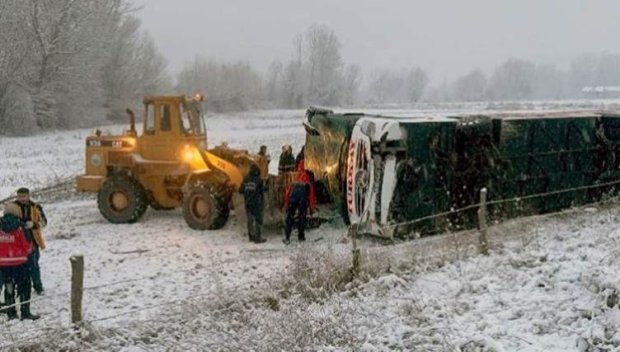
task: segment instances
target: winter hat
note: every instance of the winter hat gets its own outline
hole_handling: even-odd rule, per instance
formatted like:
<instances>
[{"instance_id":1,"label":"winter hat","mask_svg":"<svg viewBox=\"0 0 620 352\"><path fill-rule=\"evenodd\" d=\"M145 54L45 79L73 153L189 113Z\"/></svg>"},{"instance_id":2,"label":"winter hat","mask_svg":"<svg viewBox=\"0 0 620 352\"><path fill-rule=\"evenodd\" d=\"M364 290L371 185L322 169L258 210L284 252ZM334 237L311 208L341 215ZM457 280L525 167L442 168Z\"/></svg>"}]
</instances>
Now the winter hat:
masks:
<instances>
[{"instance_id":1,"label":"winter hat","mask_svg":"<svg viewBox=\"0 0 620 352\"><path fill-rule=\"evenodd\" d=\"M250 176L256 177L260 175L260 168L255 164L251 164L249 171Z\"/></svg>"}]
</instances>

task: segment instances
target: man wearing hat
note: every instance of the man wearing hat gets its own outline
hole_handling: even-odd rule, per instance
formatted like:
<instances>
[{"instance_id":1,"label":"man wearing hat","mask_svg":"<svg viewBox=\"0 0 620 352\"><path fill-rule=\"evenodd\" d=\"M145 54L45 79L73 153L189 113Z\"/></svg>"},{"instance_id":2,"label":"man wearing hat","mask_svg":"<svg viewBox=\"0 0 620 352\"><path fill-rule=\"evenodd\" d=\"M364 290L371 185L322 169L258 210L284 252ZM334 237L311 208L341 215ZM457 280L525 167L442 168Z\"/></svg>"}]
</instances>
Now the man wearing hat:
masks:
<instances>
[{"instance_id":1,"label":"man wearing hat","mask_svg":"<svg viewBox=\"0 0 620 352\"><path fill-rule=\"evenodd\" d=\"M282 152L279 161L278 170L280 174L287 173L295 171L295 159L291 145L283 145L282 148Z\"/></svg>"},{"instance_id":2,"label":"man wearing hat","mask_svg":"<svg viewBox=\"0 0 620 352\"><path fill-rule=\"evenodd\" d=\"M32 250L32 244L26 239L22 221L20 220L21 214L21 209L16 203L8 203L4 208L4 215L0 219L0 270L3 278L5 306L2 312L7 314L10 320L17 318L17 305L21 313L21 320L38 320L39 316L31 313L30 309L31 291L31 275L28 266L28 257ZM16 296L19 297L20 304L16 304Z\"/></svg>"},{"instance_id":3,"label":"man wearing hat","mask_svg":"<svg viewBox=\"0 0 620 352\"><path fill-rule=\"evenodd\" d=\"M32 281L32 285L36 293L40 295L43 294L44 290L41 280L40 268L39 266L40 250L45 250L45 242L43 237L42 230L47 224L47 218L41 206L33 202L30 198L30 191L26 188L21 188L17 190L17 201L15 202L19 207L21 211L20 218L25 224L25 234L28 241L32 243L33 248L31 253L28 257L28 266L30 270Z\"/></svg>"}]
</instances>

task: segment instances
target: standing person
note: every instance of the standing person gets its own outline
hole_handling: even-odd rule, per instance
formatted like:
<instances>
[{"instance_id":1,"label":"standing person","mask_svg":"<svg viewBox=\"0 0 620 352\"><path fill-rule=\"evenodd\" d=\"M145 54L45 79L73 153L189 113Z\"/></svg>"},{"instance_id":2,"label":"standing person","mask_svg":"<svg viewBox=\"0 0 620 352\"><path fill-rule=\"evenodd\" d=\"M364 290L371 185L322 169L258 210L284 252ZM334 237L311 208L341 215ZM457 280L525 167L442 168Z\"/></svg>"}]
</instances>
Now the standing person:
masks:
<instances>
[{"instance_id":1,"label":"standing person","mask_svg":"<svg viewBox=\"0 0 620 352\"><path fill-rule=\"evenodd\" d=\"M313 214L316 200L314 188L312 184L309 172L301 169L298 173L297 181L293 182L286 193L285 201L286 213L286 223L284 244L290 244L290 237L295 223L297 224L298 234L298 239L301 243L305 241L305 231L308 209L311 215Z\"/></svg>"},{"instance_id":2,"label":"standing person","mask_svg":"<svg viewBox=\"0 0 620 352\"><path fill-rule=\"evenodd\" d=\"M302 147L295 160L295 169L299 171L304 169L305 151L305 146L302 146Z\"/></svg>"},{"instance_id":3,"label":"standing person","mask_svg":"<svg viewBox=\"0 0 620 352\"><path fill-rule=\"evenodd\" d=\"M286 211L285 205L286 193L295 178L295 159L291 145L284 145L283 144L278 166L277 191L273 193L277 198L275 202L281 210Z\"/></svg>"},{"instance_id":4,"label":"standing person","mask_svg":"<svg viewBox=\"0 0 620 352\"><path fill-rule=\"evenodd\" d=\"M269 164L271 160L270 156L267 152L267 148L264 144L260 148L258 155L256 159L256 163L257 163L260 171L260 175L261 179L265 182L268 180L269 174Z\"/></svg>"},{"instance_id":5,"label":"standing person","mask_svg":"<svg viewBox=\"0 0 620 352\"><path fill-rule=\"evenodd\" d=\"M291 145L284 145L282 148L282 153L279 160L278 170L280 174L291 172L295 171L295 159L293 155L293 151Z\"/></svg>"},{"instance_id":6,"label":"standing person","mask_svg":"<svg viewBox=\"0 0 620 352\"><path fill-rule=\"evenodd\" d=\"M239 193L243 194L244 198L247 221L248 235L251 242L258 243L263 243L267 241L262 236L263 210L263 195L264 189L263 182L260 176L260 170L257 165L253 164L250 168L248 176L244 180L239 190Z\"/></svg>"},{"instance_id":7,"label":"standing person","mask_svg":"<svg viewBox=\"0 0 620 352\"><path fill-rule=\"evenodd\" d=\"M33 202L30 198L30 191L26 188L21 188L17 190L17 201L15 202L19 207L21 211L20 218L26 224L25 229L25 235L27 240L33 245L33 249L28 258L28 266L30 270L32 281L32 285L35 291L39 295L44 294L44 289L41 280L39 261L40 257L40 250L44 250L46 247L42 232L42 230L47 224L47 218L41 206Z\"/></svg>"},{"instance_id":8,"label":"standing person","mask_svg":"<svg viewBox=\"0 0 620 352\"><path fill-rule=\"evenodd\" d=\"M2 275L5 289L4 293L5 305L8 308L4 308L10 320L17 318L17 310L15 304L15 295L19 296L20 306L21 320L37 320L40 316L32 314L30 310L31 289L31 277L28 265L28 257L32 250L32 245L26 238L22 226L25 224L20 220L21 210L14 202L6 205L5 210L5 214L0 220L0 271Z\"/></svg>"}]
</instances>

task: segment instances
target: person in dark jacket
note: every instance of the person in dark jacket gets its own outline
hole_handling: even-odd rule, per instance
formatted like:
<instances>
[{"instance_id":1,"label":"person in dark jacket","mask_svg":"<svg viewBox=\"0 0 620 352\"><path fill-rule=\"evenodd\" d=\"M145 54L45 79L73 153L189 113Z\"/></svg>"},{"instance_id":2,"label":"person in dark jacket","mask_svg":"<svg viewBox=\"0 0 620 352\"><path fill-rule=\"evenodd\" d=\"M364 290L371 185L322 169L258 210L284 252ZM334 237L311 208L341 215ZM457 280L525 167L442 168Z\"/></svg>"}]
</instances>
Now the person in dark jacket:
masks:
<instances>
[{"instance_id":1,"label":"person in dark jacket","mask_svg":"<svg viewBox=\"0 0 620 352\"><path fill-rule=\"evenodd\" d=\"M45 250L45 242L42 234L42 230L47 224L47 218L41 206L33 202L30 198L30 191L26 188L21 188L17 190L17 201L15 202L19 207L21 211L19 215L20 219L25 223L25 234L28 241L32 243L33 249L28 259L28 265L32 279L32 285L36 293L41 295L45 292L41 281L41 276L39 263L40 255L40 250Z\"/></svg>"},{"instance_id":2,"label":"person in dark jacket","mask_svg":"<svg viewBox=\"0 0 620 352\"><path fill-rule=\"evenodd\" d=\"M32 250L32 245L26 238L23 228L24 224L18 217L20 210L16 204L10 203L5 206L5 214L0 220L0 269L3 278L5 306L2 311L7 313L9 319L17 319L17 313L15 298L16 292L20 300L20 305L21 320L36 320L40 317L31 313L30 309L31 289L31 278L28 266L28 256Z\"/></svg>"},{"instance_id":3,"label":"person in dark jacket","mask_svg":"<svg viewBox=\"0 0 620 352\"><path fill-rule=\"evenodd\" d=\"M263 205L264 187L263 182L260 176L260 170L258 166L253 164L250 168L248 176L244 180L240 187L239 191L244 197L247 221L248 235L251 242L258 243L263 243L267 240L262 237L263 211Z\"/></svg>"},{"instance_id":4,"label":"person in dark jacket","mask_svg":"<svg viewBox=\"0 0 620 352\"><path fill-rule=\"evenodd\" d=\"M297 170L305 168L303 166L303 165L305 158L305 146L302 146L302 147L295 160L295 169Z\"/></svg>"},{"instance_id":5,"label":"person in dark jacket","mask_svg":"<svg viewBox=\"0 0 620 352\"><path fill-rule=\"evenodd\" d=\"M281 174L295 171L295 159L291 145L284 145L282 148L282 153L279 160L278 169L279 173Z\"/></svg>"},{"instance_id":6,"label":"person in dark jacket","mask_svg":"<svg viewBox=\"0 0 620 352\"><path fill-rule=\"evenodd\" d=\"M308 210L313 215L316 199L314 187L311 181L310 173L306 170L301 169L298 173L298 177L290 186L285 195L286 221L285 236L284 243L288 245L290 242L290 238L294 225L297 224L298 234L298 239L301 243L305 241L305 229L307 221Z\"/></svg>"}]
</instances>

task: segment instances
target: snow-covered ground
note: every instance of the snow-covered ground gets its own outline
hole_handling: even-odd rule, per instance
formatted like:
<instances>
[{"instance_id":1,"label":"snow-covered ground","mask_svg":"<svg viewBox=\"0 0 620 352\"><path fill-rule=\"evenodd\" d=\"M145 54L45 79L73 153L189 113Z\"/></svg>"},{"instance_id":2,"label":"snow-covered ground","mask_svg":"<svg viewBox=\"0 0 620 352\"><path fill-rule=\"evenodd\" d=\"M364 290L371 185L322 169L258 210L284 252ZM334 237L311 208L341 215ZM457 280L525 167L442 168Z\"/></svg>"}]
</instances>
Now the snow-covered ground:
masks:
<instances>
[{"instance_id":1,"label":"snow-covered ground","mask_svg":"<svg viewBox=\"0 0 620 352\"><path fill-rule=\"evenodd\" d=\"M487 257L475 255L471 233L438 236L389 246L363 239L365 280L338 286L338 273L347 271L350 247L343 228L326 226L308 233L309 241L303 245L284 246L277 231L267 233L268 243L258 246L248 243L242 226L234 216L224 230L201 233L187 228L179 211L159 212L150 210L137 225L110 225L99 215L94 197L75 194L65 186L40 196L51 223L46 230L49 248L41 254L42 275L47 294L33 304L33 311L44 316L37 322L0 321L0 351L23 346L51 350L162 351L244 350L405 351L584 351L595 344L603 351L620 351L620 311L618 305L620 290L620 218L616 204L581 208L557 214L515 220L492 228L492 254ZM8 196L21 185L40 188L77 175L83 170L84 139L90 131L80 130L22 138L0 138L0 199ZM267 145L276 161L281 144L293 144L296 151L303 144L302 111L263 111L208 116L209 142L212 146L226 141L232 146L257 150L261 144ZM70 256L83 253L86 265L84 303L84 318L88 323L81 343L69 327ZM437 114L431 111L373 111L392 115ZM469 111L470 107L458 107L451 111Z\"/></svg>"}]
</instances>

